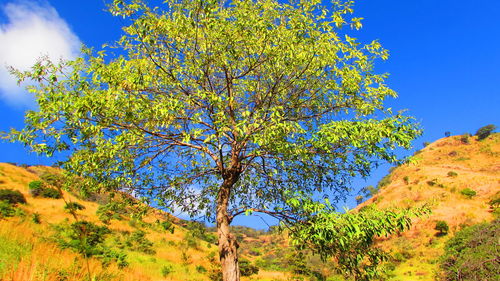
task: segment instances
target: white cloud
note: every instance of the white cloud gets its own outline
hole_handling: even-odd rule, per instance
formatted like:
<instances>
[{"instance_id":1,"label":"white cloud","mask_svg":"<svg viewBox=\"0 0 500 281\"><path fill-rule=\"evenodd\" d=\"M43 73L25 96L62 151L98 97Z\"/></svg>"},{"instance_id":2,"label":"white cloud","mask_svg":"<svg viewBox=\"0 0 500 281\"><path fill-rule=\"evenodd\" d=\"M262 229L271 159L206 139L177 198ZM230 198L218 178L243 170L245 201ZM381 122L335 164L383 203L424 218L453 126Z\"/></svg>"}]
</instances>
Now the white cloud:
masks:
<instances>
[{"instance_id":1,"label":"white cloud","mask_svg":"<svg viewBox=\"0 0 500 281\"><path fill-rule=\"evenodd\" d=\"M78 56L80 48L80 41L77 36L73 33L66 22L60 17L55 9L47 4L43 5L32 1L6 3L0 7L1 11L6 18L6 22L0 25L0 97L11 104L21 106L31 105L34 101L26 92L23 87L19 87L16 80L8 71L6 66L12 66L21 70L28 70L36 61L39 57L47 55L50 59L55 61L61 59L72 59Z\"/></svg>"}]
</instances>

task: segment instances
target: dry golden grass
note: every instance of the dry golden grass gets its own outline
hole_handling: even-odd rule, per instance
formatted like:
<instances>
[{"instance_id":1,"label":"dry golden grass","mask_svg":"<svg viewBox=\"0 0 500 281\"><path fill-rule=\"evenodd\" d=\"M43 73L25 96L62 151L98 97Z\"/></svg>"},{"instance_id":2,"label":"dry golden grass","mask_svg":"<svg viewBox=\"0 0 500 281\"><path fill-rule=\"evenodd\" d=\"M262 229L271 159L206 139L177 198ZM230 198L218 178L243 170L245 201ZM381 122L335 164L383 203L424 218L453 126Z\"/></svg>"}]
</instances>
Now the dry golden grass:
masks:
<instances>
[{"instance_id":1,"label":"dry golden grass","mask_svg":"<svg viewBox=\"0 0 500 281\"><path fill-rule=\"evenodd\" d=\"M400 264L395 271L396 276L393 280L433 280L438 268L437 260L443 252L444 243L463 225L469 225L485 221L491 221L493 217L487 203L496 192L500 191L500 134L496 133L481 142L472 137L469 144L463 144L460 140L460 135L441 139L429 145L416 155L417 163L400 166L393 170L391 174L391 183L383 188L379 193L359 206L360 207L373 203L381 208L394 207L400 207L404 208L428 204L432 209L432 214L428 217L416 220L411 230L398 237L388 239L379 243L381 247L394 252L409 251L413 257ZM451 228L448 235L437 237L437 232L434 228L437 220L445 220ZM463 188L471 188L477 192L476 196L470 199L459 193ZM396 242L404 239L406 250ZM457 176L449 176L448 172L456 172ZM427 183L434 181L434 186Z\"/></svg>"}]
</instances>

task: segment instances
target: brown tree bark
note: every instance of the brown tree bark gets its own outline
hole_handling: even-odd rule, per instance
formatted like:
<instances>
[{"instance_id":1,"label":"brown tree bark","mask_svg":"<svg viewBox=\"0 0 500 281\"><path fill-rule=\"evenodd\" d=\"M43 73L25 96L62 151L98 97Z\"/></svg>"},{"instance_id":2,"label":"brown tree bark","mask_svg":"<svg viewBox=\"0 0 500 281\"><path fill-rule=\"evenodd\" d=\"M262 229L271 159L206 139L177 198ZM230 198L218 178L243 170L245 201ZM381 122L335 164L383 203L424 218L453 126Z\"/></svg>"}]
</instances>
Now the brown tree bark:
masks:
<instances>
[{"instance_id":1,"label":"brown tree bark","mask_svg":"<svg viewBox=\"0 0 500 281\"><path fill-rule=\"evenodd\" d=\"M217 225L218 239L219 253L222 270L223 278L224 281L240 281L240 273L238 261L237 246L237 242L234 236L230 232L230 227L231 219L228 213L228 206L232 187L237 182L239 175L238 171L225 177L218 194L217 203L216 219Z\"/></svg>"}]
</instances>

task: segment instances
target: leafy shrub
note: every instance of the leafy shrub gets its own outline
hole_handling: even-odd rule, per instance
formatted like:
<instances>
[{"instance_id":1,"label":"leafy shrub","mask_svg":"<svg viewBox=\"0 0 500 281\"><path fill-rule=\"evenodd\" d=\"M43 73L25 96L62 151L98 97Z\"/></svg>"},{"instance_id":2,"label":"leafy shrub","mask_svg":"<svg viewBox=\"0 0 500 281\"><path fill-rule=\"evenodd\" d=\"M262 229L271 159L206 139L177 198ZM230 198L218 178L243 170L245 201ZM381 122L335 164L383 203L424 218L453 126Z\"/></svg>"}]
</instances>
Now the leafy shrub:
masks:
<instances>
[{"instance_id":1,"label":"leafy shrub","mask_svg":"<svg viewBox=\"0 0 500 281\"><path fill-rule=\"evenodd\" d=\"M127 213L125 207L121 204L118 202L109 202L108 204L102 205L99 206L96 212L96 214L101 221L106 224L109 224L112 219L120 220L122 219L122 215Z\"/></svg>"},{"instance_id":2,"label":"leafy shrub","mask_svg":"<svg viewBox=\"0 0 500 281\"><path fill-rule=\"evenodd\" d=\"M0 218L10 217L14 216L15 212L15 210L11 204L7 201L0 201Z\"/></svg>"},{"instance_id":3,"label":"leafy shrub","mask_svg":"<svg viewBox=\"0 0 500 281\"><path fill-rule=\"evenodd\" d=\"M500 269L500 265L498 262L498 237L500 237L500 221L496 220L491 223L485 223L479 224L465 228L456 233L456 235L447 242L445 246L445 252L440 261L440 265L443 270L444 280L497 280Z\"/></svg>"},{"instance_id":4,"label":"leafy shrub","mask_svg":"<svg viewBox=\"0 0 500 281\"><path fill-rule=\"evenodd\" d=\"M426 146L430 145L430 142L423 142L423 147L428 147Z\"/></svg>"},{"instance_id":5,"label":"leafy shrub","mask_svg":"<svg viewBox=\"0 0 500 281\"><path fill-rule=\"evenodd\" d=\"M451 136L451 132L447 131L443 134L445 134L445 137L450 137Z\"/></svg>"},{"instance_id":6,"label":"leafy shrub","mask_svg":"<svg viewBox=\"0 0 500 281\"><path fill-rule=\"evenodd\" d=\"M5 201L9 203L14 205L19 203L24 204L26 203L26 199L22 193L16 190L8 189L0 189L0 201Z\"/></svg>"},{"instance_id":7,"label":"leafy shrub","mask_svg":"<svg viewBox=\"0 0 500 281\"><path fill-rule=\"evenodd\" d=\"M447 174L448 177L453 177L453 178L458 176L458 173L457 173L453 171L449 171Z\"/></svg>"},{"instance_id":8,"label":"leafy shrub","mask_svg":"<svg viewBox=\"0 0 500 281\"><path fill-rule=\"evenodd\" d=\"M66 205L64 207L65 210L71 213L73 213L79 210L81 210L85 209L85 206L77 202L68 202L70 203L66 203Z\"/></svg>"},{"instance_id":9,"label":"leafy shrub","mask_svg":"<svg viewBox=\"0 0 500 281\"><path fill-rule=\"evenodd\" d=\"M64 178L62 175L45 172L40 175L40 178L48 184L61 189L64 183Z\"/></svg>"},{"instance_id":10,"label":"leafy shrub","mask_svg":"<svg viewBox=\"0 0 500 281\"><path fill-rule=\"evenodd\" d=\"M41 197L47 198L58 199L62 198L62 195L60 191L56 189L52 188L44 188L41 193Z\"/></svg>"},{"instance_id":11,"label":"leafy shrub","mask_svg":"<svg viewBox=\"0 0 500 281\"><path fill-rule=\"evenodd\" d=\"M200 265L198 265L197 267L196 265L196 270L198 273L202 273L202 274L207 272L207 269L204 267Z\"/></svg>"},{"instance_id":12,"label":"leafy shrub","mask_svg":"<svg viewBox=\"0 0 500 281\"><path fill-rule=\"evenodd\" d=\"M355 197L356 202L358 205L362 203L364 198L362 195L359 195Z\"/></svg>"},{"instance_id":13,"label":"leafy shrub","mask_svg":"<svg viewBox=\"0 0 500 281\"><path fill-rule=\"evenodd\" d=\"M479 128L475 135L476 136L478 137L478 140L482 140L488 137L496 128L496 126L492 124L484 126L480 128Z\"/></svg>"},{"instance_id":14,"label":"leafy shrub","mask_svg":"<svg viewBox=\"0 0 500 281\"><path fill-rule=\"evenodd\" d=\"M32 214L32 219L31 219L33 223L38 224L42 223L41 222L41 215L38 213L36 212Z\"/></svg>"},{"instance_id":15,"label":"leafy shrub","mask_svg":"<svg viewBox=\"0 0 500 281\"><path fill-rule=\"evenodd\" d=\"M429 181L427 181L427 183L429 186L433 186L437 184L437 179L433 179Z\"/></svg>"},{"instance_id":16,"label":"leafy shrub","mask_svg":"<svg viewBox=\"0 0 500 281\"><path fill-rule=\"evenodd\" d=\"M258 267L250 263L250 261L243 259L242 258L239 262L239 264L240 272L241 276L250 276L258 273L259 269Z\"/></svg>"},{"instance_id":17,"label":"leafy shrub","mask_svg":"<svg viewBox=\"0 0 500 281\"><path fill-rule=\"evenodd\" d=\"M129 249L133 251L136 251L151 255L156 253L154 249L151 247L153 247L153 243L149 240L146 237L146 232L145 232L141 230L136 230L129 235L125 242L125 244L128 248Z\"/></svg>"},{"instance_id":18,"label":"leafy shrub","mask_svg":"<svg viewBox=\"0 0 500 281\"><path fill-rule=\"evenodd\" d=\"M379 190L384 187L390 184L391 182L391 176L392 175L388 174L382 178L377 184L376 192L374 194L378 193Z\"/></svg>"},{"instance_id":19,"label":"leafy shrub","mask_svg":"<svg viewBox=\"0 0 500 281\"><path fill-rule=\"evenodd\" d=\"M159 222L159 224L162 229L166 231L168 231L172 234L174 233L175 229L175 227L171 221L162 221L164 222Z\"/></svg>"},{"instance_id":20,"label":"leafy shrub","mask_svg":"<svg viewBox=\"0 0 500 281\"><path fill-rule=\"evenodd\" d=\"M164 278L168 276L173 271L173 267L170 265L164 265L161 269L161 273Z\"/></svg>"},{"instance_id":21,"label":"leafy shrub","mask_svg":"<svg viewBox=\"0 0 500 281\"><path fill-rule=\"evenodd\" d=\"M434 229L440 232L438 233L442 235L448 233L449 227L446 221L440 220L438 221L437 221Z\"/></svg>"},{"instance_id":22,"label":"leafy shrub","mask_svg":"<svg viewBox=\"0 0 500 281\"><path fill-rule=\"evenodd\" d=\"M476 196L477 192L469 188L465 188L460 191L461 194L469 198L470 199L475 196Z\"/></svg>"},{"instance_id":23,"label":"leafy shrub","mask_svg":"<svg viewBox=\"0 0 500 281\"><path fill-rule=\"evenodd\" d=\"M43 183L44 182L40 181L36 180L38 181L31 181L28 186L29 186L29 191L32 196L35 197L41 196L41 194L44 188Z\"/></svg>"}]
</instances>

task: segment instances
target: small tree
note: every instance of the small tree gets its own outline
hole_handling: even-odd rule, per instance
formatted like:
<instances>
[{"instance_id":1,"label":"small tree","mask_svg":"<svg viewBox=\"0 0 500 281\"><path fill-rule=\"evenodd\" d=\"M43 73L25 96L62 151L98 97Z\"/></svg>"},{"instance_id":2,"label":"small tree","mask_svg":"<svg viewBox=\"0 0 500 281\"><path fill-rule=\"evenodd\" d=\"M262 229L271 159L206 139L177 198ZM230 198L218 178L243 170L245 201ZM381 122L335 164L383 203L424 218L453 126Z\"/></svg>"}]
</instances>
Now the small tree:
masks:
<instances>
[{"instance_id":1,"label":"small tree","mask_svg":"<svg viewBox=\"0 0 500 281\"><path fill-rule=\"evenodd\" d=\"M451 136L451 132L447 131L443 134L445 134L445 137L450 137Z\"/></svg>"},{"instance_id":2,"label":"small tree","mask_svg":"<svg viewBox=\"0 0 500 281\"><path fill-rule=\"evenodd\" d=\"M395 147L410 148L410 142L421 133L411 118L384 108L384 99L397 96L385 83L386 74L376 74L373 67L374 60L387 58L388 54L377 41L362 45L347 34L345 27L361 28L361 18L351 17L353 1L333 0L331 6L323 6L320 1L295 1L281 2L269 0L208 1L166 0L159 9L150 8L143 1L114 0L110 7L112 14L124 17L129 26L124 28L125 34L116 44L122 56L108 56L105 51L94 53L85 49L86 58L56 64L42 59L28 72L11 71L21 80L34 80L33 88L39 108L26 114L26 128L20 132L13 129L9 137L49 156L58 151L67 151L64 169L86 179L82 186L124 191L153 200L160 206L174 206L194 216L203 214L217 225L219 251L224 280L239 280L237 242L229 227L235 216L257 212L273 216L292 228L295 224L312 227L307 221L314 214L295 204L299 198L318 198L318 194L329 196L334 203L345 197L353 176L367 177L374 166L383 161L396 162ZM365 224L371 232L373 225L396 232L390 224ZM298 236L305 246L313 236Z\"/></svg>"},{"instance_id":3,"label":"small tree","mask_svg":"<svg viewBox=\"0 0 500 281\"><path fill-rule=\"evenodd\" d=\"M484 126L480 128L479 128L475 135L478 137L478 140L482 140L488 137L496 128L496 126L492 124Z\"/></svg>"},{"instance_id":4,"label":"small tree","mask_svg":"<svg viewBox=\"0 0 500 281\"><path fill-rule=\"evenodd\" d=\"M449 227L446 221L440 220L438 221L437 221L434 229L438 231L440 235L443 235L448 233Z\"/></svg>"}]
</instances>

